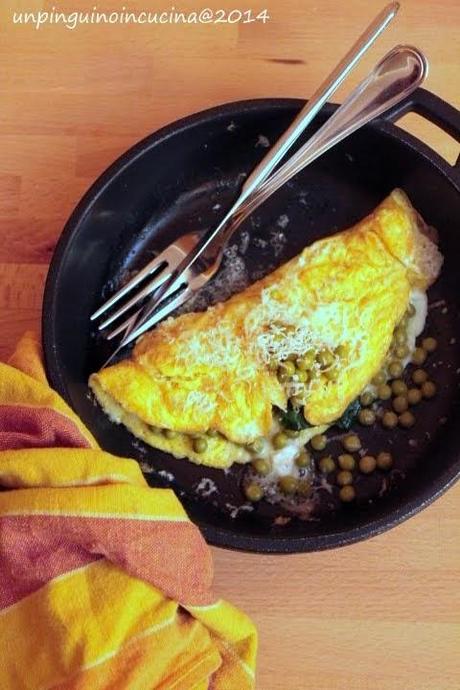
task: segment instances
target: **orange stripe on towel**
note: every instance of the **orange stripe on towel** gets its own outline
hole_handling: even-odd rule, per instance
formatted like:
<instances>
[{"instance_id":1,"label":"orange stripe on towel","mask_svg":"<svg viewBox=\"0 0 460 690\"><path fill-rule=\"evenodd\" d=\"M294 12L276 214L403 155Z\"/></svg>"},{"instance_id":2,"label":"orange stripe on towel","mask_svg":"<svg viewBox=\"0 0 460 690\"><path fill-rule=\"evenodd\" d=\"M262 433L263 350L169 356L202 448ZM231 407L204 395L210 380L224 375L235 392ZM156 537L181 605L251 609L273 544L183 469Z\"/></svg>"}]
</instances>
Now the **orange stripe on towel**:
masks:
<instances>
[{"instance_id":1,"label":"orange stripe on towel","mask_svg":"<svg viewBox=\"0 0 460 690\"><path fill-rule=\"evenodd\" d=\"M145 521L129 519L35 515L3 516L0 521L1 530L0 557L0 609L13 604L55 577L102 557L117 565L131 575L150 583L178 602L191 605L207 604L215 600L210 593L212 581L212 563L208 548L195 526L191 522Z\"/></svg>"},{"instance_id":2,"label":"orange stripe on towel","mask_svg":"<svg viewBox=\"0 0 460 690\"><path fill-rule=\"evenodd\" d=\"M0 405L0 450L23 449L27 448L78 447L91 448L90 443L80 432L75 423L70 419L52 409L26 406L22 405Z\"/></svg>"}]
</instances>

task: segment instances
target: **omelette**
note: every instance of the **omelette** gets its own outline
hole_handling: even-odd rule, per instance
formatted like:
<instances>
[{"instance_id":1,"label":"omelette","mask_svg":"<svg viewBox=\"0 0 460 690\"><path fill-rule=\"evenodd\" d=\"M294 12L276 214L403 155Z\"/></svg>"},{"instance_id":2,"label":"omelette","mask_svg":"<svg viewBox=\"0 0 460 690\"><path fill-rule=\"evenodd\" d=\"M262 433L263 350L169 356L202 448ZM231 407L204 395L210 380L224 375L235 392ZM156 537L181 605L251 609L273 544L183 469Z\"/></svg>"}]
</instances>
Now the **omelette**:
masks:
<instances>
[{"instance_id":1,"label":"omelette","mask_svg":"<svg viewBox=\"0 0 460 690\"><path fill-rule=\"evenodd\" d=\"M300 254L237 295L202 312L171 317L138 340L130 357L91 375L89 384L101 406L114 422L123 424L136 436L152 446L197 463L225 469L235 462L244 463L269 452L271 439L285 424L293 430L297 449L342 417L343 413L390 361L394 334L406 319L406 364L417 335L422 329L426 312L426 290L439 274L443 259L422 220L402 191L396 189L368 216L353 227L309 245ZM414 315L412 328L407 326L408 314Z\"/></svg>"}]
</instances>

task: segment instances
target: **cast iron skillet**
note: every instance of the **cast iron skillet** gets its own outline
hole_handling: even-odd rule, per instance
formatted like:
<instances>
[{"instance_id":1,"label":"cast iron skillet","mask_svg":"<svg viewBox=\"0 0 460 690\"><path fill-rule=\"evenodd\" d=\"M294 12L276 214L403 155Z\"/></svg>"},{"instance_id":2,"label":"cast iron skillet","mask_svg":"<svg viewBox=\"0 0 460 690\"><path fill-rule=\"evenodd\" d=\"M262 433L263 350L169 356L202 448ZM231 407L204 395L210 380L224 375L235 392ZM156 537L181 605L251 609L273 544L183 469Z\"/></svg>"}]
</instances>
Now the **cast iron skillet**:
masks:
<instances>
[{"instance_id":1,"label":"cast iron skillet","mask_svg":"<svg viewBox=\"0 0 460 690\"><path fill-rule=\"evenodd\" d=\"M128 273L180 234L214 224L234 197L243 177L260 159L268 142L274 142L304 104L298 99L271 99L237 102L207 110L174 123L149 136L124 154L97 180L75 209L58 243L47 278L43 312L43 338L47 370L51 383L81 417L105 450L140 460L149 484L173 487L210 544L258 552L293 552L317 550L348 544L382 532L427 506L457 480L460 470L460 289L460 165L451 166L428 147L391 123L407 111L417 111L460 141L460 112L427 91L420 90L390 114L350 137L296 177L256 212L234 239L218 281L218 292L204 294L201 307L211 299L226 297L229 276L234 291L298 253L306 244L353 224L375 207L394 187L402 187L426 221L438 229L445 262L441 278L429 292L430 308L427 331L439 339L440 347L428 366L440 392L435 400L417 406L417 425L411 431L382 432L374 429L359 432L370 452L388 447L396 459L396 471L389 476L390 489L378 497L382 476L357 482L358 502L336 510L336 497L324 492L321 520L312 521L292 520L283 526L272 521L281 511L259 504L253 512L234 510L244 502L239 486L243 469L239 466L226 473L177 460L138 441L122 427L112 424L91 399L86 383L89 373L98 368L105 354L104 346L90 330L89 315ZM330 115L336 106L328 104L306 136Z\"/></svg>"}]
</instances>

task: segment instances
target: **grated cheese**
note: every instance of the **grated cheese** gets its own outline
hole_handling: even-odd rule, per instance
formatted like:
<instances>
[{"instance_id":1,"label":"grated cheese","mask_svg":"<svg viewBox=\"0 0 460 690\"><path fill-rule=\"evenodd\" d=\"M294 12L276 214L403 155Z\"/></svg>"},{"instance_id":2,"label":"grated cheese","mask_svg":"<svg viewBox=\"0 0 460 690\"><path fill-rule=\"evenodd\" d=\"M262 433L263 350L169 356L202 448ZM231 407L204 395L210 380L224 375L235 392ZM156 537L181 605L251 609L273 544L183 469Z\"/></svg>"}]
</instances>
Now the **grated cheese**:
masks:
<instances>
[{"instance_id":1,"label":"grated cheese","mask_svg":"<svg viewBox=\"0 0 460 690\"><path fill-rule=\"evenodd\" d=\"M195 366L200 365L207 368L222 367L233 369L238 369L241 378L251 378L257 371L257 362L242 357L242 343L240 338L232 332L229 327L224 324L212 329L212 334L204 332L187 333L184 344L180 350L180 356L182 361L193 361ZM212 341L212 347L209 346Z\"/></svg>"},{"instance_id":2,"label":"grated cheese","mask_svg":"<svg viewBox=\"0 0 460 690\"><path fill-rule=\"evenodd\" d=\"M202 497L206 498L212 494L217 492L217 486L213 480L204 476L200 481L195 488L195 492Z\"/></svg>"},{"instance_id":3,"label":"grated cheese","mask_svg":"<svg viewBox=\"0 0 460 690\"><path fill-rule=\"evenodd\" d=\"M278 218L277 223L277 225L283 229L285 229L289 223L290 222L289 218L287 214L283 214Z\"/></svg>"},{"instance_id":4,"label":"grated cheese","mask_svg":"<svg viewBox=\"0 0 460 690\"><path fill-rule=\"evenodd\" d=\"M197 406L205 412L212 413L215 408L215 403L210 396L203 392L198 390L190 392L187 397L184 404L185 409L188 409L192 407Z\"/></svg>"}]
</instances>

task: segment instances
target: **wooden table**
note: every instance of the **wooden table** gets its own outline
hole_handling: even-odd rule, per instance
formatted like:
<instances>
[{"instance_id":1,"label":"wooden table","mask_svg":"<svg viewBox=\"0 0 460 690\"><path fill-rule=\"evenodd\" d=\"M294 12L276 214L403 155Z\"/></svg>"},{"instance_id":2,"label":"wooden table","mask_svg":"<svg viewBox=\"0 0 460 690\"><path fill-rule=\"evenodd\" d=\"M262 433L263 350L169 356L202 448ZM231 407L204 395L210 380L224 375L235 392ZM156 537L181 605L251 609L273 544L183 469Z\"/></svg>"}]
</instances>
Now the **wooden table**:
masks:
<instances>
[{"instance_id":1,"label":"wooden table","mask_svg":"<svg viewBox=\"0 0 460 690\"><path fill-rule=\"evenodd\" d=\"M94 1L11 0L2 3L0 14L1 98L0 125L0 357L7 357L25 327L39 328L42 290L48 262L64 222L85 189L114 158L143 136L178 117L225 101L264 96L308 97L383 3L365 0L263 0L239 5L240 9L267 7L271 19L267 23L182 25L82 25L72 30L60 25L12 25L12 10L92 9ZM261 633L257 686L263 690L459 690L459 684L460 484L430 508L393 531L367 542L332 552L284 557L248 555L215 549L216 590L252 615ZM432 65L427 87L460 107L458 35L460 12L459 0L405 0L400 16L348 81L347 90L392 44L410 42L425 50ZM453 162L459 146L437 129L409 115L402 123ZM152 10L161 6L148 0L131 0L129 9ZM236 2L209 0L203 6L233 9ZM107 0L97 4L100 10L119 9L124 3ZM199 3L180 2L181 10L199 9Z\"/></svg>"}]
</instances>

